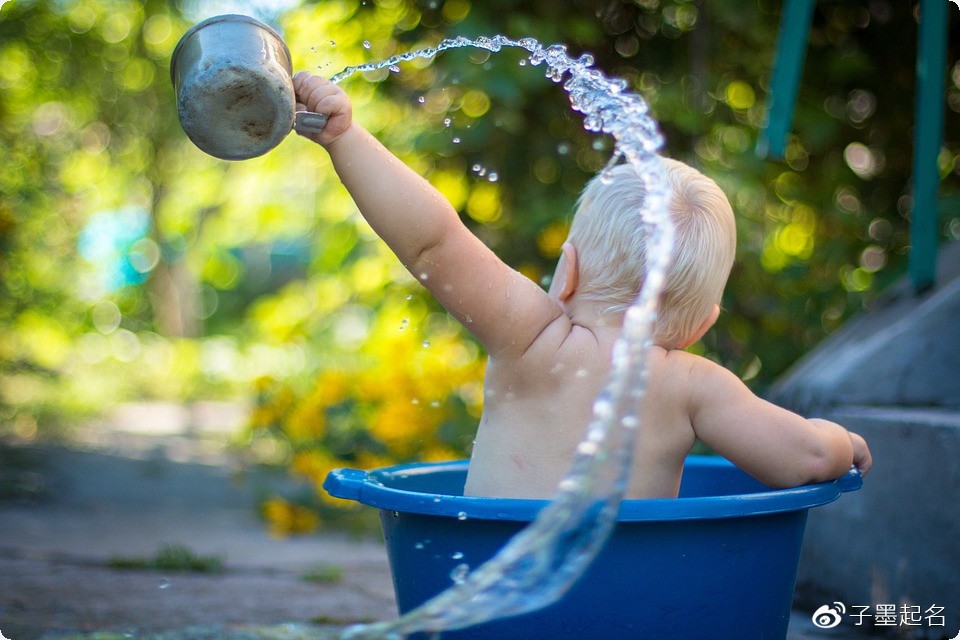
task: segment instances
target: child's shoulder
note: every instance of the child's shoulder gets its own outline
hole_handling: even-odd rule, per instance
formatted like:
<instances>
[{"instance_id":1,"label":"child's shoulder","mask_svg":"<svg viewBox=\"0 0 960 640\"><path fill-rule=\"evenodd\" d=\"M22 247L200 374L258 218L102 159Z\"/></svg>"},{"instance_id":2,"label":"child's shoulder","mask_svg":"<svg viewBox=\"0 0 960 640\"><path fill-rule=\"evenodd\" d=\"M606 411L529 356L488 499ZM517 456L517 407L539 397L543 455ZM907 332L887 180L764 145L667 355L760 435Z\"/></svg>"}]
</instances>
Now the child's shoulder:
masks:
<instances>
[{"instance_id":1,"label":"child's shoulder","mask_svg":"<svg viewBox=\"0 0 960 640\"><path fill-rule=\"evenodd\" d=\"M659 380L664 390L675 402L682 404L692 413L707 407L728 407L753 396L744 383L737 375L722 365L706 357L679 350L665 351L660 349L663 356L651 358L649 378Z\"/></svg>"},{"instance_id":2,"label":"child's shoulder","mask_svg":"<svg viewBox=\"0 0 960 640\"><path fill-rule=\"evenodd\" d=\"M666 389L671 389L677 394L693 397L702 390L704 385L712 386L715 381L734 375L721 365L705 357L682 350L673 349L669 350L655 346L650 349L648 363L650 376Z\"/></svg>"}]
</instances>

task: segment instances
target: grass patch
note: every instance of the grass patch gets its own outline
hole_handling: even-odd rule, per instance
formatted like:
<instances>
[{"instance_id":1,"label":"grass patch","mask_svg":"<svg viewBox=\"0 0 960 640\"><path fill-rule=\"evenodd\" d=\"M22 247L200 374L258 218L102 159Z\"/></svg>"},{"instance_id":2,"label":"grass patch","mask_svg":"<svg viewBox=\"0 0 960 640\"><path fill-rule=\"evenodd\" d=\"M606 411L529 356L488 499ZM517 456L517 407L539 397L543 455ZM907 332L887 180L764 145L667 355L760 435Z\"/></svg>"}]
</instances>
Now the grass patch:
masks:
<instances>
[{"instance_id":1,"label":"grass patch","mask_svg":"<svg viewBox=\"0 0 960 640\"><path fill-rule=\"evenodd\" d=\"M184 545L167 545L162 547L154 557L140 557L116 556L109 559L108 564L111 568L135 570L154 570L170 572L214 573L223 572L224 564L223 558L219 556L205 556L197 555Z\"/></svg>"},{"instance_id":2,"label":"grass patch","mask_svg":"<svg viewBox=\"0 0 960 640\"><path fill-rule=\"evenodd\" d=\"M341 582L343 577L343 572L341 567L334 565L323 563L311 567L300 575L300 579L306 582L318 584L335 584Z\"/></svg>"}]
</instances>

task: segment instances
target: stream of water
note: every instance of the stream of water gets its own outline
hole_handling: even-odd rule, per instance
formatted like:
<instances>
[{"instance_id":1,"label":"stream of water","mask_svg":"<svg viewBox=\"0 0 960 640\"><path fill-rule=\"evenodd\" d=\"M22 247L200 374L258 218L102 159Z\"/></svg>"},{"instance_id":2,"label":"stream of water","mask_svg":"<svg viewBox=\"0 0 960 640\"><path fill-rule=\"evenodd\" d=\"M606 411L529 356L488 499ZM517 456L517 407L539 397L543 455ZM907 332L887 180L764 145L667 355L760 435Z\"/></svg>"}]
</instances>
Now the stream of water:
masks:
<instances>
[{"instance_id":1,"label":"stream of water","mask_svg":"<svg viewBox=\"0 0 960 640\"><path fill-rule=\"evenodd\" d=\"M646 184L646 206L636 214L648 233L647 273L637 299L626 314L623 329L614 349L610 378L593 406L593 417L569 469L548 506L490 560L453 580L450 588L395 621L350 627L341 637L347 640L398 638L417 632L439 633L536 610L557 601L585 570L609 536L629 476L635 431L640 428L639 401L646 387L645 353L650 343L657 305L671 253L674 231L667 209L667 193L663 165L657 154L664 141L643 97L628 91L625 81L608 77L594 67L592 55L571 58L563 45L544 46L532 38L511 39L501 36L473 38L459 37L443 40L435 47L398 54L386 60L346 68L330 79L336 83L358 72L374 71L419 58L431 58L445 50L470 46L496 52L507 46L525 49L530 66L544 65L546 75L568 93L572 109L583 114L585 129L610 135L616 143L608 168L623 159L633 164Z\"/></svg>"}]
</instances>

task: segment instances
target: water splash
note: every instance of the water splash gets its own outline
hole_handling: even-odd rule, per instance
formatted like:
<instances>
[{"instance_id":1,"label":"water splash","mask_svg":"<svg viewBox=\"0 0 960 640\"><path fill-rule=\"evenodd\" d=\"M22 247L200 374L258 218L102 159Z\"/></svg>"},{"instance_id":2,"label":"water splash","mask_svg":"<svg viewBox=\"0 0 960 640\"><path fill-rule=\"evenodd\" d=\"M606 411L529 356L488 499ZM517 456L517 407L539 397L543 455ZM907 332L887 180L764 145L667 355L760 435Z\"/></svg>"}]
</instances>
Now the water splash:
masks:
<instances>
[{"instance_id":1,"label":"water splash","mask_svg":"<svg viewBox=\"0 0 960 640\"><path fill-rule=\"evenodd\" d=\"M502 617L518 615L548 606L560 598L583 572L603 546L611 530L629 477L634 436L641 421L638 409L646 384L645 352L650 343L659 295L662 289L673 240L673 228L666 207L667 194L663 165L657 154L664 141L643 97L628 91L624 80L609 78L593 67L594 59L587 53L574 60L563 45L543 46L533 38L512 39L501 35L471 39L462 36L441 41L437 46L398 54L383 61L348 67L330 79L336 83L358 72L374 71L419 58L431 58L448 49L474 47L496 52L507 46L525 49L530 66L544 65L546 76L564 87L573 109L583 114L585 130L611 135L615 142L613 154L604 172L624 158L633 165L645 185L645 205L638 215L648 234L648 270L638 298L626 313L622 332L614 347L609 382L593 404L593 419L555 496L531 524L515 536L491 559L467 574L460 568L450 588L395 621L350 627L342 636L345 640L397 638L416 632L438 632L465 628Z\"/></svg>"}]
</instances>

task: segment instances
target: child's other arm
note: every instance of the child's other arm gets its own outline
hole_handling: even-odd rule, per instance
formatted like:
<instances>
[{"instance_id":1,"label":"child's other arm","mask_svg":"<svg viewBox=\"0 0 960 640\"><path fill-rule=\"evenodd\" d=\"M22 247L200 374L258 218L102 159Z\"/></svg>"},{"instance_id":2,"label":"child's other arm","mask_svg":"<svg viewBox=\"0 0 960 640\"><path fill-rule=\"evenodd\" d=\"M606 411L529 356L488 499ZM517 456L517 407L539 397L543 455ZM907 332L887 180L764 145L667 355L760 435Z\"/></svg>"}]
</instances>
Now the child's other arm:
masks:
<instances>
[{"instance_id":1,"label":"child's other arm","mask_svg":"<svg viewBox=\"0 0 960 640\"><path fill-rule=\"evenodd\" d=\"M809 420L757 397L733 374L721 366L697 357L690 369L691 406L690 414L695 433L707 445L765 484L775 487L790 487L831 480L840 476L854 464L865 474L872 464L870 452L863 438L830 421L817 419Z\"/></svg>"},{"instance_id":2,"label":"child's other arm","mask_svg":"<svg viewBox=\"0 0 960 640\"><path fill-rule=\"evenodd\" d=\"M436 189L384 147L374 136L352 121L349 100L339 87L310 74L300 73L293 78L298 101L309 110L330 115L323 133L307 136L326 147L337 172L365 219L394 252L409 271L469 330L474 333L492 355L522 355L549 323L563 316L560 307L537 285L508 266L466 228L451 205Z\"/></svg>"}]
</instances>

